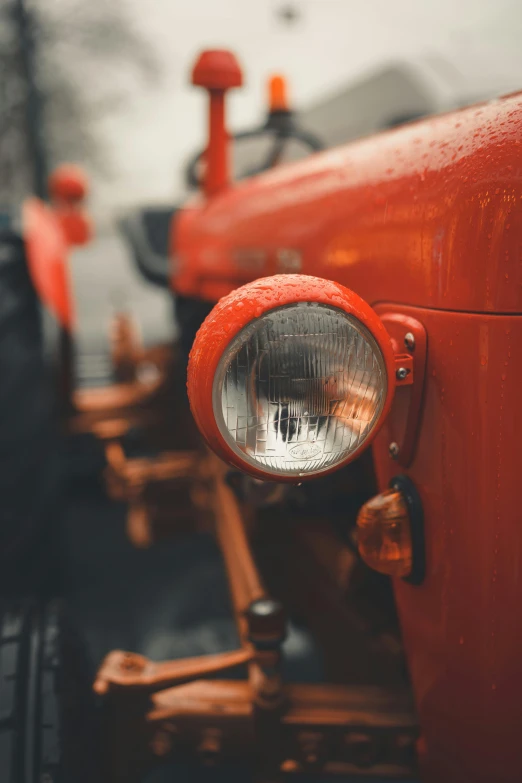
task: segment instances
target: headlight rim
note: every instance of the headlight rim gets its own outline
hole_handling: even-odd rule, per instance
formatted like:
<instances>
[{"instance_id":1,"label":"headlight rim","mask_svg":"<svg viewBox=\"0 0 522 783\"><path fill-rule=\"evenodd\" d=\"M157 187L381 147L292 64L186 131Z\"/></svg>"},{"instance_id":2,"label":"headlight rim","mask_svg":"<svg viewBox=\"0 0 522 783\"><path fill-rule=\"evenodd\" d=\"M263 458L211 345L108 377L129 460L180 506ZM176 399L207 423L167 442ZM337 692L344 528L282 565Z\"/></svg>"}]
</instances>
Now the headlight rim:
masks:
<instances>
[{"instance_id":1,"label":"headlight rim","mask_svg":"<svg viewBox=\"0 0 522 783\"><path fill-rule=\"evenodd\" d=\"M328 475L352 461L369 447L389 412L395 389L395 368L394 353L390 337L381 320L369 304L348 288L326 279L303 275L279 275L269 278L262 278L239 288L221 300L206 319L198 332L189 358L187 386L192 413L200 431L209 446L222 459L242 471L259 479L294 484ZM228 444L220 431L214 414L213 399L214 378L223 355L234 339L248 324L272 310L289 304L315 302L343 311L357 320L365 327L377 343L383 358L387 379L386 398L379 417L374 426L365 439L346 459L320 472L302 475L274 475L252 465L238 456Z\"/></svg>"}]
</instances>

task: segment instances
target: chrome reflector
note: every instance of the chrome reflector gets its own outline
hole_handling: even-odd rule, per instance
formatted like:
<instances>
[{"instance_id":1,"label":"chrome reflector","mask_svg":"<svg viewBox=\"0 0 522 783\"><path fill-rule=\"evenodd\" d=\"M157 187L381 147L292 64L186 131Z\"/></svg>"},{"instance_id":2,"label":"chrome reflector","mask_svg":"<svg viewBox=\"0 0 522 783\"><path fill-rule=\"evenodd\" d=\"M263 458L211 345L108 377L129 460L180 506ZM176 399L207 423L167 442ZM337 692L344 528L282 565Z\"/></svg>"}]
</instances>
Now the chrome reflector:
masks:
<instances>
[{"instance_id":1,"label":"chrome reflector","mask_svg":"<svg viewBox=\"0 0 522 783\"><path fill-rule=\"evenodd\" d=\"M325 471L344 461L362 445L377 422L386 398L387 380L384 359L374 338L358 320L339 309L318 303L296 303L269 311L246 326L232 341L222 356L214 379L213 392L214 414L222 435L233 450L245 461L272 476L307 475Z\"/></svg>"}]
</instances>

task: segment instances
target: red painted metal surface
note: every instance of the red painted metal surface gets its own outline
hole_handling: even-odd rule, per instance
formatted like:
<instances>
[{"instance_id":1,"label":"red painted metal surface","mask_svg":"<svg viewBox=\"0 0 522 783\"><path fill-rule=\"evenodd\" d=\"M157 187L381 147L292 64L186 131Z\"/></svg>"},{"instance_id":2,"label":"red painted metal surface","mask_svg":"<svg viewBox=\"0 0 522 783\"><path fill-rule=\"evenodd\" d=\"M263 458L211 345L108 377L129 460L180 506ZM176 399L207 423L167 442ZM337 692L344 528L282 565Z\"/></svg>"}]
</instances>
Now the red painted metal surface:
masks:
<instances>
[{"instance_id":1,"label":"red painted metal surface","mask_svg":"<svg viewBox=\"0 0 522 783\"><path fill-rule=\"evenodd\" d=\"M23 231L30 274L41 303L56 317L59 324L68 331L72 331L75 324L75 314L74 303L70 288L68 262L69 245L60 221L53 210L43 202L36 198L30 198L23 204Z\"/></svg>"},{"instance_id":2,"label":"red painted metal surface","mask_svg":"<svg viewBox=\"0 0 522 783\"><path fill-rule=\"evenodd\" d=\"M522 724L522 527L520 519L520 471L522 448L522 416L519 397L522 386L522 316L455 313L390 306L388 312L405 314L422 322L428 333L427 367L422 417L416 454L407 472L419 489L425 512L427 570L424 584L415 587L399 580L394 585L426 750L424 777L430 783L514 783L522 780L522 757L520 753L520 728ZM405 471L389 457L388 446L395 425L393 408L373 446L380 489L385 488L392 476Z\"/></svg>"},{"instance_id":3,"label":"red painted metal surface","mask_svg":"<svg viewBox=\"0 0 522 783\"><path fill-rule=\"evenodd\" d=\"M522 221L522 95L516 95L413 124L287 165L236 185L199 209L197 201L187 213L180 212L175 228L174 244L173 289L185 295L214 300L246 281L280 272L281 251L294 250L303 273L332 278L351 288L371 303L386 301L452 310L522 312L522 259L519 228ZM244 258L256 260L249 267Z\"/></svg>"},{"instance_id":4,"label":"red painted metal surface","mask_svg":"<svg viewBox=\"0 0 522 783\"><path fill-rule=\"evenodd\" d=\"M243 463L227 444L219 431L213 411L212 392L214 377L223 352L231 341L247 324L267 311L295 302L313 301L339 308L355 317L367 327L377 342L383 354L388 378L387 394L379 422L358 450L354 451L350 458L321 475L333 472L354 459L367 448L389 411L395 388L395 358L390 338L380 319L368 305L351 291L334 282L297 275L281 275L266 280L262 279L238 289L222 300L207 318L199 331L190 355L187 384L192 413L200 430L213 450L226 461L259 478L267 478L267 473ZM277 479L295 483L314 477L302 476Z\"/></svg>"},{"instance_id":5,"label":"red painted metal surface","mask_svg":"<svg viewBox=\"0 0 522 783\"><path fill-rule=\"evenodd\" d=\"M92 223L86 213L82 210L70 205L64 204L62 205L54 205L53 210L54 214L60 225L65 238L66 242L69 247L86 245L92 239L93 233Z\"/></svg>"},{"instance_id":6,"label":"red painted metal surface","mask_svg":"<svg viewBox=\"0 0 522 783\"><path fill-rule=\"evenodd\" d=\"M60 324L69 332L75 327L75 312L69 277L68 258L71 247L87 244L92 237L93 232L91 220L83 208L82 203L88 192L88 180L82 169L72 164L63 164L55 169L49 178L50 206L36 198L28 198L22 207L23 231L30 273L35 287L42 304L50 310Z\"/></svg>"},{"instance_id":7,"label":"red painted metal surface","mask_svg":"<svg viewBox=\"0 0 522 783\"><path fill-rule=\"evenodd\" d=\"M178 267L172 285L181 293L211 300L247 280L277 272L284 253L290 252L303 271L345 284L377 308L378 312L414 318L426 329L427 343L424 391L416 419L415 443L405 467L390 459L389 442L404 426L404 411L394 406L373 447L380 490L396 473L407 472L419 490L425 510L427 574L421 587L397 581L396 594L423 735L424 780L433 783L519 783L522 779L520 728L522 724L522 526L520 522L519 470L522 451L522 317L522 94L516 95L394 130L265 174L236 186L200 208L198 201L177 219L173 242Z\"/></svg>"}]
</instances>

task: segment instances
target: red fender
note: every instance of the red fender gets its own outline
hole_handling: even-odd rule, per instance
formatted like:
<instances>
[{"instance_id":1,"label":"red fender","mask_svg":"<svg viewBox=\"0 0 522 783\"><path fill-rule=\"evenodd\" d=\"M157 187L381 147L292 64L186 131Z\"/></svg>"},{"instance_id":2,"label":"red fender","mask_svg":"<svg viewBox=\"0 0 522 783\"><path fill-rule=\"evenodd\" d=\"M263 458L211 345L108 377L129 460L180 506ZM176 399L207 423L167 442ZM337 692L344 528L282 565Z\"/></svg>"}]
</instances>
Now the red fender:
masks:
<instances>
[{"instance_id":1,"label":"red fender","mask_svg":"<svg viewBox=\"0 0 522 783\"><path fill-rule=\"evenodd\" d=\"M39 199L33 197L26 200L23 206L23 230L29 271L40 301L56 318L60 325L68 331L73 331L76 319L74 304L70 286L68 267L68 255L70 246L61 221L55 211Z\"/></svg>"}]
</instances>

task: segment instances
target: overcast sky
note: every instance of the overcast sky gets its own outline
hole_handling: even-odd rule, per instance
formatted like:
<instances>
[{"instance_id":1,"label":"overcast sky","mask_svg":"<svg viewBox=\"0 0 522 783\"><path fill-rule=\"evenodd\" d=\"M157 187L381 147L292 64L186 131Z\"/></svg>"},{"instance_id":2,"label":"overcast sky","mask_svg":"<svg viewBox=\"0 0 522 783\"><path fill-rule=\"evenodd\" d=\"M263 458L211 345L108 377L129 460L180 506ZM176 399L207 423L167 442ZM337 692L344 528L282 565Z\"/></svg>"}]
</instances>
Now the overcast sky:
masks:
<instances>
[{"instance_id":1,"label":"overcast sky","mask_svg":"<svg viewBox=\"0 0 522 783\"><path fill-rule=\"evenodd\" d=\"M204 141L206 108L203 92L189 86L190 67L202 48L231 48L238 54L245 74L245 88L235 91L230 101L230 125L234 130L260 121L264 112L264 83L271 72L283 72L290 80L293 102L298 106L312 104L369 70L390 61L405 60L414 63L428 57L441 58L449 63L448 78L459 91L477 93L522 88L522 0L124 0L148 39L154 41L164 73L161 84L153 92L138 88L130 106L106 125L107 138L114 148L116 178L96 188L99 203L118 205L171 200L182 193L181 164ZM283 24L277 10L289 6L295 8L301 16L293 24Z\"/></svg>"}]
</instances>

